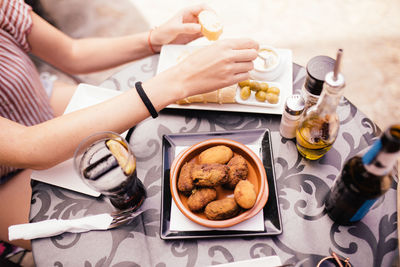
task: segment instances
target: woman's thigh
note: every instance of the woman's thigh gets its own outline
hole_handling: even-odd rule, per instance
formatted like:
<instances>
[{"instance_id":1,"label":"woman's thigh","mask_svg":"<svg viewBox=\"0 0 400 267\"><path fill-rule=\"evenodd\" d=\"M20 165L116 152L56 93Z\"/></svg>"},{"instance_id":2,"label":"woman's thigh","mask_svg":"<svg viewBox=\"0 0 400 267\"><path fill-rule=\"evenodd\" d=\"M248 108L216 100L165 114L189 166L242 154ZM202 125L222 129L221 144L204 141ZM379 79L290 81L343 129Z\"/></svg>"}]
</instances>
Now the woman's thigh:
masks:
<instances>
[{"instance_id":1,"label":"woman's thigh","mask_svg":"<svg viewBox=\"0 0 400 267\"><path fill-rule=\"evenodd\" d=\"M29 250L32 248L29 240L17 240L9 242L8 237L8 227L12 225L24 223L28 223L29 219L30 205L32 192L30 182L31 178L31 170L24 170L0 186L0 240L2 240Z\"/></svg>"}]
</instances>

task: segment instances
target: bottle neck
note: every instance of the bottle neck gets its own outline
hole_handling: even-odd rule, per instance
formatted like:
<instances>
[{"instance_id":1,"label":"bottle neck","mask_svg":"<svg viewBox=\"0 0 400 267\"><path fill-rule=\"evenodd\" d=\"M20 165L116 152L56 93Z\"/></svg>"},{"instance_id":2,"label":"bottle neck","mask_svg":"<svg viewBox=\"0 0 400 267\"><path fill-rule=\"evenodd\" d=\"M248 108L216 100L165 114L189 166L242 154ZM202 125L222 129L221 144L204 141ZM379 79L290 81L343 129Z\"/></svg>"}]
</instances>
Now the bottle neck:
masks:
<instances>
[{"instance_id":1,"label":"bottle neck","mask_svg":"<svg viewBox=\"0 0 400 267\"><path fill-rule=\"evenodd\" d=\"M362 157L362 161L367 171L377 176L384 176L388 174L392 169L397 160L400 155L400 125L394 125L387 129L381 137L381 138L377 140L364 156Z\"/></svg>"},{"instance_id":2,"label":"bottle neck","mask_svg":"<svg viewBox=\"0 0 400 267\"><path fill-rule=\"evenodd\" d=\"M304 110L306 110L311 107L315 105L317 103L320 96L321 95L315 95L311 93L303 86L302 89L301 94L305 101L305 106Z\"/></svg>"},{"instance_id":3,"label":"bottle neck","mask_svg":"<svg viewBox=\"0 0 400 267\"><path fill-rule=\"evenodd\" d=\"M337 107L339 103L344 90L344 83L338 86L330 84L331 83L326 82L323 89L320 97L316 105L316 108L319 114L331 114L336 112Z\"/></svg>"}]
</instances>

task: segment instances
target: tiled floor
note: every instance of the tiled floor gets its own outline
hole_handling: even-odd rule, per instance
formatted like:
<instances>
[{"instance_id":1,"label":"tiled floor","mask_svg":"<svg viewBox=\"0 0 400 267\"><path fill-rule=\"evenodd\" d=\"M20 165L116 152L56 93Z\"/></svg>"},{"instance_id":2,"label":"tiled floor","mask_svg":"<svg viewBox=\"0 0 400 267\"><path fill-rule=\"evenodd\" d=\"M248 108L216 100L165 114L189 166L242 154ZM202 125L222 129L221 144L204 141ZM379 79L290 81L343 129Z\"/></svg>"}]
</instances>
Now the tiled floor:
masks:
<instances>
[{"instance_id":1,"label":"tiled floor","mask_svg":"<svg viewBox=\"0 0 400 267\"><path fill-rule=\"evenodd\" d=\"M311 57L318 55L327 55L334 57L338 48L344 48L343 65L342 69L346 79L345 96L382 128L394 123L400 123L400 0L369 0L365 1L351 0L340 0L332 1L310 0L297 1L285 0L276 1L268 0L253 0L249 1L235 0L190 1L186 0L121 0L117 1L99 0L70 0L66 1L42 0L43 6L62 31L74 37L103 36L115 36L147 30L161 23L186 5L204 2L216 10L224 23L224 32L221 38L245 37L253 38L262 44L269 44L277 47L288 48L293 51L293 61L304 66ZM90 83L98 84L118 69L116 69L79 77ZM32 262L28 260L23 266L33 266Z\"/></svg>"}]
</instances>

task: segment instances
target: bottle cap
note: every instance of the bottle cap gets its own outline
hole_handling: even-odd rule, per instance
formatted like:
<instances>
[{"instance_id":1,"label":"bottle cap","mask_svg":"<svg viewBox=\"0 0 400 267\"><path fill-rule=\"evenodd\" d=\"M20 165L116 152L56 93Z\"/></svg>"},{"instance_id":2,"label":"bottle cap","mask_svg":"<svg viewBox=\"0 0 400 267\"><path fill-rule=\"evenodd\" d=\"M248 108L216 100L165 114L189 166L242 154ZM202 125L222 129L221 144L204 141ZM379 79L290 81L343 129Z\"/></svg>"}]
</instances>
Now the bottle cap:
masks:
<instances>
[{"instance_id":1,"label":"bottle cap","mask_svg":"<svg viewBox=\"0 0 400 267\"><path fill-rule=\"evenodd\" d=\"M307 91L314 95L320 95L322 90L326 74L334 70L335 62L333 58L326 56L316 56L311 59L307 64L306 69L308 74L305 83L305 87Z\"/></svg>"},{"instance_id":2,"label":"bottle cap","mask_svg":"<svg viewBox=\"0 0 400 267\"><path fill-rule=\"evenodd\" d=\"M392 125L386 129L382 137L385 139L381 141L386 144L387 144L386 148L387 152L392 153L399 153L400 151L400 124L396 124Z\"/></svg>"},{"instance_id":3,"label":"bottle cap","mask_svg":"<svg viewBox=\"0 0 400 267\"><path fill-rule=\"evenodd\" d=\"M333 88L337 88L339 89L344 87L345 85L345 81L344 77L340 72L337 76L336 81L334 78L334 73L332 72L330 72L326 74L325 83L328 86Z\"/></svg>"},{"instance_id":4,"label":"bottle cap","mask_svg":"<svg viewBox=\"0 0 400 267\"><path fill-rule=\"evenodd\" d=\"M303 98L300 94L293 94L287 98L285 106L285 111L289 114L295 116L301 115L301 114L303 111L305 106L305 102Z\"/></svg>"}]
</instances>

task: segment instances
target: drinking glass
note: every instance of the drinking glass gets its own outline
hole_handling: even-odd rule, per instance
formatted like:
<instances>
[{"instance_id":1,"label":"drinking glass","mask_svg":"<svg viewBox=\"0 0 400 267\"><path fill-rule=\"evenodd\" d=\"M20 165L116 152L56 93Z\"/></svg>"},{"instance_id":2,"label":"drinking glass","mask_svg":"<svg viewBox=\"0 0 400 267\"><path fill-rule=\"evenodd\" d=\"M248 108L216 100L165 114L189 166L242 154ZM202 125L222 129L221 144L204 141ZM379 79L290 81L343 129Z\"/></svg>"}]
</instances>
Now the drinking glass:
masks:
<instances>
[{"instance_id":1,"label":"drinking glass","mask_svg":"<svg viewBox=\"0 0 400 267\"><path fill-rule=\"evenodd\" d=\"M116 133L112 132L98 132L84 139L78 146L74 155L74 166L84 183L93 189L109 198L111 203L118 209L124 210L126 209L135 210L140 207L146 197L146 191L136 172L136 159L125 139Z\"/></svg>"}]
</instances>

